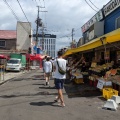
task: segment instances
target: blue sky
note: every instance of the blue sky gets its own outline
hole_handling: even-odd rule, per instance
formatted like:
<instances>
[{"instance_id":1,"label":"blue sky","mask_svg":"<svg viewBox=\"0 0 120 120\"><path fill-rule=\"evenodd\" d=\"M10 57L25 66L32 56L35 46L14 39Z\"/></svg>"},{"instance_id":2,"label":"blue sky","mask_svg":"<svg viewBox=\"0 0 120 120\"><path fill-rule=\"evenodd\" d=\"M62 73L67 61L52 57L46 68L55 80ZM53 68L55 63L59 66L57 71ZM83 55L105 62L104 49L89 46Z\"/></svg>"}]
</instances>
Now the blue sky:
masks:
<instances>
[{"instance_id":1,"label":"blue sky","mask_svg":"<svg viewBox=\"0 0 120 120\"><path fill-rule=\"evenodd\" d=\"M71 34L72 30L73 27L75 31L74 34L74 38L77 42L82 35L81 29L82 25L86 23L90 18L95 15L97 11L103 7L103 5L107 4L110 0L66 0L6 0L16 15L19 20L20 21L27 22L27 21L26 17L28 18L28 21L32 23L32 28L34 32L36 28L36 26L35 21L37 17L37 6L46 7L44 8L40 8L40 14L39 14L42 21L46 28L46 33L54 34L57 35L57 49L59 49L63 47L70 45L69 44L72 40ZM0 16L1 14L0 21L0 29L3 30L16 30L16 26L17 20L10 10L4 2L4 0L1 0L0 3ZM25 15L23 13L18 3L18 1L21 5L23 10L24 10ZM93 7L91 8L88 4L84 1L86 1ZM46 12L41 12L43 11L48 11ZM92 4L93 2L94 4L94 5Z\"/></svg>"}]
</instances>

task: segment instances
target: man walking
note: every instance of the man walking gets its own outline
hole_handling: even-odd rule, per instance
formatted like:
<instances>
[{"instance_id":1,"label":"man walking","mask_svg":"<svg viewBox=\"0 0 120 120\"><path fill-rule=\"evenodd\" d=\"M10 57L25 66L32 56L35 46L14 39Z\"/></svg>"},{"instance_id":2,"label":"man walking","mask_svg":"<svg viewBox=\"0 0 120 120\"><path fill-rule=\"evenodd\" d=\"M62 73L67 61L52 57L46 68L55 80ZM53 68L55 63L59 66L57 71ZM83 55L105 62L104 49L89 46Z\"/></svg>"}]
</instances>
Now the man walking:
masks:
<instances>
[{"instance_id":1,"label":"man walking","mask_svg":"<svg viewBox=\"0 0 120 120\"><path fill-rule=\"evenodd\" d=\"M58 96L56 100L55 99L56 103L59 99L61 103L59 105L63 107L65 106L64 100L63 97L63 92L62 91L64 82L66 78L66 74L64 74L64 75L59 72L58 70L58 66L62 68L62 69L66 71L66 60L62 58L63 53L61 52L63 51L58 51L58 57L54 62L55 75L54 73L55 81L55 86L58 92Z\"/></svg>"},{"instance_id":2,"label":"man walking","mask_svg":"<svg viewBox=\"0 0 120 120\"><path fill-rule=\"evenodd\" d=\"M45 85L49 85L50 76L52 71L52 63L50 62L50 58L48 56L46 59L46 63L45 61L44 66L45 77L45 81L46 81Z\"/></svg>"},{"instance_id":3,"label":"man walking","mask_svg":"<svg viewBox=\"0 0 120 120\"><path fill-rule=\"evenodd\" d=\"M42 61L43 72L44 80L45 78L45 72L44 67L45 69L45 64L47 56L46 55Z\"/></svg>"}]
</instances>

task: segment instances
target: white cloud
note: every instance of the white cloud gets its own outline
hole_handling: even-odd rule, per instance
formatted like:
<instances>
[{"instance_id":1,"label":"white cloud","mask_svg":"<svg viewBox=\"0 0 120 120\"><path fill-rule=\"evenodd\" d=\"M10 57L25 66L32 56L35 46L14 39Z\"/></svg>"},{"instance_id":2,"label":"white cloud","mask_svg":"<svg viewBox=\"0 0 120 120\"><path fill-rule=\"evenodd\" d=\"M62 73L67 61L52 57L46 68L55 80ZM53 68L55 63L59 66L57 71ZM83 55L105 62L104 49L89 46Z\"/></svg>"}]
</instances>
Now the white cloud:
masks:
<instances>
[{"instance_id":1,"label":"white cloud","mask_svg":"<svg viewBox=\"0 0 120 120\"><path fill-rule=\"evenodd\" d=\"M48 33L55 34L57 35L57 47L58 49L65 46L68 46L71 41L71 32L73 27L75 29L75 33L74 38L75 39L78 41L78 39L82 36L81 29L77 30L79 28L89 20L96 12L88 6L88 5L85 1L85 0L36 0L37 2L37 4L36 4L35 0L19 0L20 3L28 19L32 24L33 29L36 29L36 26L35 21L37 17L37 9L36 5L44 6L44 1L45 1L45 8L40 8L40 11L49 11L47 12L40 12L40 17L41 17L44 24L46 25ZM17 21L14 16L9 9L6 4L2 1L0 1L0 16L1 14L0 21L0 29L16 29L16 25ZM11 7L14 11L17 16L20 20L21 21L27 21L23 13L22 12L20 7L16 0L7 0ZM103 5L107 4L110 0L102 0L91 0L97 7L101 9L103 6ZM92 7L97 10L93 5ZM92 5L88 0L87 1ZM61 36L66 36L64 37Z\"/></svg>"}]
</instances>

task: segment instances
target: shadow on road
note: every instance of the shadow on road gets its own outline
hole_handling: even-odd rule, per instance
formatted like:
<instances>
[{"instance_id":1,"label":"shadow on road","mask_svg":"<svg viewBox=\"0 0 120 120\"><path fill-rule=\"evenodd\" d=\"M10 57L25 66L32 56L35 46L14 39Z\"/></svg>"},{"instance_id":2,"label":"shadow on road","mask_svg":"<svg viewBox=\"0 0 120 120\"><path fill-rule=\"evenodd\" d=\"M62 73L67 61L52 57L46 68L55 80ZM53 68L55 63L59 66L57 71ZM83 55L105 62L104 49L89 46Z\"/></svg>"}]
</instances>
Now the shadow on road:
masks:
<instances>
[{"instance_id":1,"label":"shadow on road","mask_svg":"<svg viewBox=\"0 0 120 120\"><path fill-rule=\"evenodd\" d=\"M42 89L57 89L54 87L47 86L49 87L47 87L45 86L41 87L38 88Z\"/></svg>"},{"instance_id":2,"label":"shadow on road","mask_svg":"<svg viewBox=\"0 0 120 120\"><path fill-rule=\"evenodd\" d=\"M46 102L43 101L39 102L31 102L30 105L37 106L48 106L61 107L60 105L54 104L57 102Z\"/></svg>"},{"instance_id":3,"label":"shadow on road","mask_svg":"<svg viewBox=\"0 0 120 120\"><path fill-rule=\"evenodd\" d=\"M54 106L53 104L56 102L46 102L42 101L40 102L31 102L30 105L37 106L51 106L49 105Z\"/></svg>"},{"instance_id":4,"label":"shadow on road","mask_svg":"<svg viewBox=\"0 0 120 120\"><path fill-rule=\"evenodd\" d=\"M36 83L34 84L31 85L43 85L45 84Z\"/></svg>"},{"instance_id":5,"label":"shadow on road","mask_svg":"<svg viewBox=\"0 0 120 120\"><path fill-rule=\"evenodd\" d=\"M44 76L42 75L34 75L33 77L32 75L32 80L44 80Z\"/></svg>"},{"instance_id":6,"label":"shadow on road","mask_svg":"<svg viewBox=\"0 0 120 120\"><path fill-rule=\"evenodd\" d=\"M87 84L82 84L76 85L78 84L74 84L70 83L72 84L66 84L64 87L67 94L69 98L80 97L88 97L101 96L101 92L96 88Z\"/></svg>"}]
</instances>

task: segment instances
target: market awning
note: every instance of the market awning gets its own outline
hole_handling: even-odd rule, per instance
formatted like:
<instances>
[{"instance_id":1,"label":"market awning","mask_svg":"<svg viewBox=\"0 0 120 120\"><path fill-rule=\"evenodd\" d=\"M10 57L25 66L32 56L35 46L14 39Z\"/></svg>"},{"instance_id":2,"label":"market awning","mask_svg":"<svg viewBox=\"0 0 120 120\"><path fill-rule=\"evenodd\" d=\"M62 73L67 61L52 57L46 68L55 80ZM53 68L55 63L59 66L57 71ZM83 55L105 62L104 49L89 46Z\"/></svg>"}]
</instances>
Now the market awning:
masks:
<instances>
[{"instance_id":1,"label":"market awning","mask_svg":"<svg viewBox=\"0 0 120 120\"><path fill-rule=\"evenodd\" d=\"M9 57L5 55L0 54L0 59L9 59Z\"/></svg>"},{"instance_id":2,"label":"market awning","mask_svg":"<svg viewBox=\"0 0 120 120\"><path fill-rule=\"evenodd\" d=\"M120 41L120 28L114 31L104 35L89 42L77 48L72 49L68 49L63 56L65 56L70 55L75 53L84 51L99 47L99 46L106 45L106 44L115 42Z\"/></svg>"},{"instance_id":3,"label":"market awning","mask_svg":"<svg viewBox=\"0 0 120 120\"><path fill-rule=\"evenodd\" d=\"M36 60L40 61L41 60L44 58L44 55L37 54L33 55L35 54L26 54L26 58L27 60L30 59L31 61Z\"/></svg>"}]
</instances>

